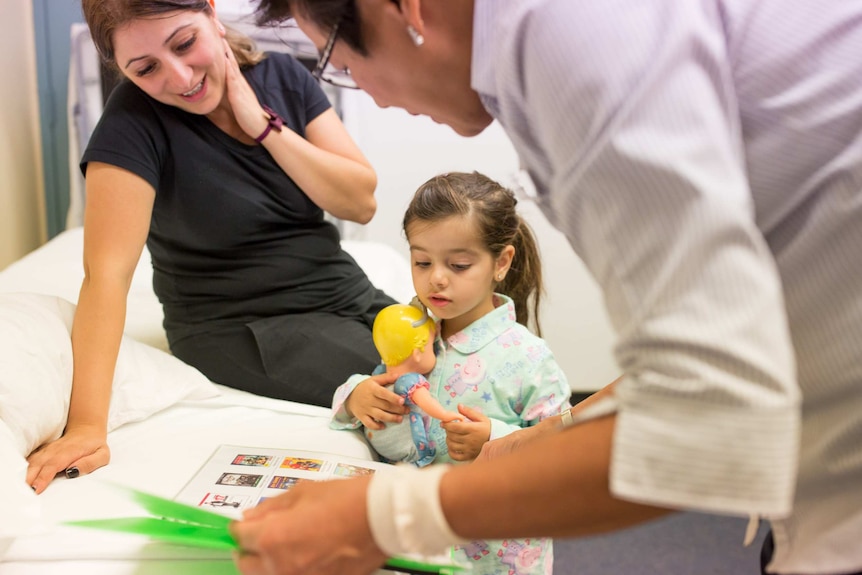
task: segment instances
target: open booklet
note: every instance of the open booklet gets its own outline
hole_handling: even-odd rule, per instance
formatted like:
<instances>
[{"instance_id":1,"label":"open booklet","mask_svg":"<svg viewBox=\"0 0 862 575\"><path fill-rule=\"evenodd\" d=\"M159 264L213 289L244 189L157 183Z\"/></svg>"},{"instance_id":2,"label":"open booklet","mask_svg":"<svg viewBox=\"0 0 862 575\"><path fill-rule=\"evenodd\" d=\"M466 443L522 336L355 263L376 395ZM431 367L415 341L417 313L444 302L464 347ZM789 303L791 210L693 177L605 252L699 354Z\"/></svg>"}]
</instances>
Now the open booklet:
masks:
<instances>
[{"instance_id":1,"label":"open booklet","mask_svg":"<svg viewBox=\"0 0 862 575\"><path fill-rule=\"evenodd\" d=\"M344 457L325 453L305 451L229 445L221 445L182 489L175 499L180 502L205 508L236 518L241 517L241 511L255 506L267 498L282 494L300 482L369 475L390 465L382 463Z\"/></svg>"},{"instance_id":2,"label":"open booklet","mask_svg":"<svg viewBox=\"0 0 862 575\"><path fill-rule=\"evenodd\" d=\"M278 496L303 481L316 481L370 475L392 467L388 464L318 452L230 445L220 445L174 499L178 502L215 512L233 518L240 518L242 510L253 507L268 498ZM407 573L424 573L455 574L470 568L459 564L448 554L434 557L404 556L389 559L386 569Z\"/></svg>"}]
</instances>

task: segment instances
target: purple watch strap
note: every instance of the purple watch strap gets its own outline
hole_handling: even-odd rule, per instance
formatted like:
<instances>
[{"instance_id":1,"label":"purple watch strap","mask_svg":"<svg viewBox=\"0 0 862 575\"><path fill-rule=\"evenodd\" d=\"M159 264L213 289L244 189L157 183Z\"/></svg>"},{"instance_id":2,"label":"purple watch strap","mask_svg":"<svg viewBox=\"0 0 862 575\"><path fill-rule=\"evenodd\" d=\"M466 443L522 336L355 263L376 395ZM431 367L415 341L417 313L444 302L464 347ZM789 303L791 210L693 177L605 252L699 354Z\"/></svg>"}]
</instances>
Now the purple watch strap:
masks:
<instances>
[{"instance_id":1,"label":"purple watch strap","mask_svg":"<svg viewBox=\"0 0 862 575\"><path fill-rule=\"evenodd\" d=\"M272 109L266 105L262 105L263 110L270 116L266 127L262 133L254 140L257 144L261 143L273 129L277 132L281 132L282 128L284 124L284 120Z\"/></svg>"}]
</instances>

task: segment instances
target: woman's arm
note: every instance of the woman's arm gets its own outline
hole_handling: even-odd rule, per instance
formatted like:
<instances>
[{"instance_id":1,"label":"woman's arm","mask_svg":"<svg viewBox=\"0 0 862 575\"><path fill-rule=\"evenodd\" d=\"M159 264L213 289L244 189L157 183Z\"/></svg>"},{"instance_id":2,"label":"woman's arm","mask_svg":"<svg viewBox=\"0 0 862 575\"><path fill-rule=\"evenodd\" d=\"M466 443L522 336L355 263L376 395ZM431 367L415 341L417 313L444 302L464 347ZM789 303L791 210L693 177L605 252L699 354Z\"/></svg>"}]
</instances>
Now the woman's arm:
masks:
<instances>
[{"instance_id":1,"label":"woman's arm","mask_svg":"<svg viewBox=\"0 0 862 575\"><path fill-rule=\"evenodd\" d=\"M330 108L311 121L305 128L305 138L289 129L271 130L261 142L276 162L317 206L338 218L364 224L370 221L376 211L375 189L377 182L376 173L354 142L335 112ZM226 71L229 100L238 124L249 137L254 139L265 131L268 117L246 79L242 76L232 51L226 49L227 62Z\"/></svg>"},{"instance_id":2,"label":"woman's arm","mask_svg":"<svg viewBox=\"0 0 862 575\"><path fill-rule=\"evenodd\" d=\"M108 463L110 456L107 445L107 422L114 371L125 322L126 300L130 284L147 236L155 193L152 187L141 178L121 168L94 162L88 165L86 183L86 203L84 231L84 276L72 331L74 371L68 421L63 436L58 440L39 449L29 457L28 481L38 493L44 490L56 474L70 467L77 467L82 475Z\"/></svg>"},{"instance_id":3,"label":"woman's arm","mask_svg":"<svg viewBox=\"0 0 862 575\"><path fill-rule=\"evenodd\" d=\"M540 438L528 449L492 460L453 466L444 473L438 489L442 514L452 531L463 539L550 536L565 537L601 533L660 517L669 511L616 499L609 491L608 479L614 417L608 417L573 426L566 431ZM422 480L443 466L433 466L420 470L400 466L391 472L367 478L305 483L244 513L243 521L233 523L230 530L243 551L237 555L237 564L243 573L266 573L264 565L278 566L278 573L304 573L349 574L369 573L386 558L372 536L369 514L378 517L377 531L391 523L394 512L403 518L407 536L386 538L389 546L405 540L426 546L432 535L438 535L440 518L434 512L432 482ZM318 523L308 528L307 517L324 516L350 519ZM379 481L386 493L369 504L370 495L381 495L381 490L368 488L369 481Z\"/></svg>"},{"instance_id":4,"label":"woman's arm","mask_svg":"<svg viewBox=\"0 0 862 575\"><path fill-rule=\"evenodd\" d=\"M355 144L333 109L321 114L306 126L306 139L289 130L268 135L262 143L281 167L320 208L338 218L364 224L373 217L377 206L374 194L377 182L376 173Z\"/></svg>"},{"instance_id":5,"label":"woman's arm","mask_svg":"<svg viewBox=\"0 0 862 575\"><path fill-rule=\"evenodd\" d=\"M505 455L520 448L524 445L547 434L552 434L562 429L562 418L559 414L543 419L536 425L519 430L484 444L477 459L491 459ZM616 385L622 379L618 378L568 410L574 415L605 397L612 396Z\"/></svg>"}]
</instances>

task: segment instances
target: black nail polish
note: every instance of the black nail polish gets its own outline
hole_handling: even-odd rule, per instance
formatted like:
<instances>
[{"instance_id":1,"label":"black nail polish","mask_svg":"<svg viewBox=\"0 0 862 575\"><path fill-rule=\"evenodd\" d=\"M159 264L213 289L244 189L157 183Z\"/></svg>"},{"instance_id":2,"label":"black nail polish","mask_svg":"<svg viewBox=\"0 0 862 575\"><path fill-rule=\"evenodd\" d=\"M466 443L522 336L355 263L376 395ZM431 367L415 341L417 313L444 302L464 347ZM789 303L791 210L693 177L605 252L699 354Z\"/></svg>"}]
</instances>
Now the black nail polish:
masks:
<instances>
[{"instance_id":1,"label":"black nail polish","mask_svg":"<svg viewBox=\"0 0 862 575\"><path fill-rule=\"evenodd\" d=\"M70 479L73 479L79 477L80 473L78 468L76 467L70 467L65 470L65 476Z\"/></svg>"}]
</instances>

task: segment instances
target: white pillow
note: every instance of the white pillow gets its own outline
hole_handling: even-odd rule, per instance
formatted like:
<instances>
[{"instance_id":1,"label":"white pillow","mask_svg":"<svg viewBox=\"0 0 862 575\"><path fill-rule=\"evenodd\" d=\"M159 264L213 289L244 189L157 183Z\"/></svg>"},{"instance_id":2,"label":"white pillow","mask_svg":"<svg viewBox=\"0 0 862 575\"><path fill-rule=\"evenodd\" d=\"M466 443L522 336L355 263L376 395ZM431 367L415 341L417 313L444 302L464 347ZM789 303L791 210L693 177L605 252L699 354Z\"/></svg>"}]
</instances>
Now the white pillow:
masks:
<instances>
[{"instance_id":1,"label":"white pillow","mask_svg":"<svg viewBox=\"0 0 862 575\"><path fill-rule=\"evenodd\" d=\"M60 437L66 424L71 390L73 360L70 333L75 310L74 304L55 296L30 293L0 293L0 420L6 423L14 439L17 450L25 457L42 444ZM128 422L141 420L184 399L203 399L220 395L215 385L196 369L169 354L124 336L117 359L108 420L108 432Z\"/></svg>"}]
</instances>

